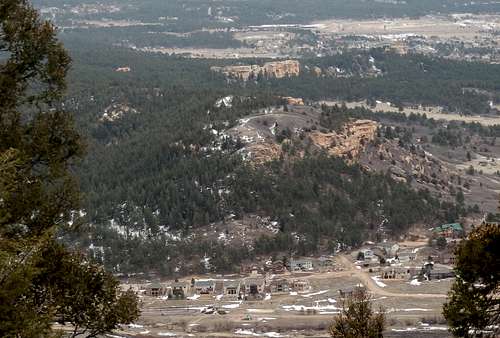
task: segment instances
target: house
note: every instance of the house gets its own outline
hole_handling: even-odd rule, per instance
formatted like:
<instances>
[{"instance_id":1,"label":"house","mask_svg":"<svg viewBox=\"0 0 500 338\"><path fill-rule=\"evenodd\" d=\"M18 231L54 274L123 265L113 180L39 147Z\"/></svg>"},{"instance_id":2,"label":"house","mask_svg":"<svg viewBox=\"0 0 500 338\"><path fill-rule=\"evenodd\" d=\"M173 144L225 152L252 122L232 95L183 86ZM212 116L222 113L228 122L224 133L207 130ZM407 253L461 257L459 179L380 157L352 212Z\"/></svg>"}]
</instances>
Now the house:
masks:
<instances>
[{"instance_id":1,"label":"house","mask_svg":"<svg viewBox=\"0 0 500 338\"><path fill-rule=\"evenodd\" d=\"M408 250L403 250L405 251L399 251L396 256L400 263L401 262L410 262L415 260L416 258L416 253L412 251Z\"/></svg>"},{"instance_id":2,"label":"house","mask_svg":"<svg viewBox=\"0 0 500 338\"><path fill-rule=\"evenodd\" d=\"M353 297L354 293L360 291L365 290L365 287L361 285L357 285L353 287L343 288L345 289L339 289L339 294L341 298Z\"/></svg>"},{"instance_id":3,"label":"house","mask_svg":"<svg viewBox=\"0 0 500 338\"><path fill-rule=\"evenodd\" d=\"M296 292L302 292L310 289L310 285L308 281L306 280L293 280L292 283L292 290Z\"/></svg>"},{"instance_id":4,"label":"house","mask_svg":"<svg viewBox=\"0 0 500 338\"><path fill-rule=\"evenodd\" d=\"M280 279L276 279L271 281L270 284L270 292L273 293L288 293L290 290L290 286L288 280L281 278Z\"/></svg>"},{"instance_id":5,"label":"house","mask_svg":"<svg viewBox=\"0 0 500 338\"><path fill-rule=\"evenodd\" d=\"M453 270L446 266L438 264L434 264L433 262L425 262L423 266L422 267L420 274L421 278L424 278L428 280L442 279L447 278L455 277L455 273Z\"/></svg>"},{"instance_id":6,"label":"house","mask_svg":"<svg viewBox=\"0 0 500 338\"><path fill-rule=\"evenodd\" d=\"M394 257L397 253L400 247L399 248L399 244L392 242L381 242L383 243L378 243L377 246L379 248L385 253L386 257Z\"/></svg>"},{"instance_id":7,"label":"house","mask_svg":"<svg viewBox=\"0 0 500 338\"><path fill-rule=\"evenodd\" d=\"M307 259L296 260L292 259L290 263L290 267L292 272L297 271L305 271L312 270L313 268L313 264L311 260Z\"/></svg>"},{"instance_id":8,"label":"house","mask_svg":"<svg viewBox=\"0 0 500 338\"><path fill-rule=\"evenodd\" d=\"M196 294L203 295L210 295L214 293L215 287L215 282L212 280L196 280L194 284L194 291Z\"/></svg>"},{"instance_id":9,"label":"house","mask_svg":"<svg viewBox=\"0 0 500 338\"><path fill-rule=\"evenodd\" d=\"M159 283L153 283L146 286L145 291L146 296L157 297L163 296L167 294L167 288L166 286Z\"/></svg>"},{"instance_id":10,"label":"house","mask_svg":"<svg viewBox=\"0 0 500 338\"><path fill-rule=\"evenodd\" d=\"M274 261L268 265L266 271L269 271L274 274L282 274L286 272L286 268L284 262L281 260L277 260L275 261Z\"/></svg>"},{"instance_id":11,"label":"house","mask_svg":"<svg viewBox=\"0 0 500 338\"><path fill-rule=\"evenodd\" d=\"M240 290L241 284L239 280L233 280L231 281L225 281L224 284L224 294L225 296L234 297L239 297L240 295Z\"/></svg>"},{"instance_id":12,"label":"house","mask_svg":"<svg viewBox=\"0 0 500 338\"><path fill-rule=\"evenodd\" d=\"M186 282L178 282L178 281L171 284L170 289L169 298L184 299L189 294L191 287L190 283Z\"/></svg>"},{"instance_id":13,"label":"house","mask_svg":"<svg viewBox=\"0 0 500 338\"><path fill-rule=\"evenodd\" d=\"M415 267L385 267L380 270L380 278L385 279L392 279L407 280L412 278L413 277L418 275L420 271L421 270Z\"/></svg>"},{"instance_id":14,"label":"house","mask_svg":"<svg viewBox=\"0 0 500 338\"><path fill-rule=\"evenodd\" d=\"M244 293L247 295L253 296L255 297L263 293L265 288L266 283L264 278L260 277L248 277L250 278L246 278L244 282L245 286Z\"/></svg>"},{"instance_id":15,"label":"house","mask_svg":"<svg viewBox=\"0 0 500 338\"><path fill-rule=\"evenodd\" d=\"M368 261L372 260L375 256L374 257L374 252L370 249L363 249L359 251L358 258L362 259L366 261Z\"/></svg>"},{"instance_id":16,"label":"house","mask_svg":"<svg viewBox=\"0 0 500 338\"><path fill-rule=\"evenodd\" d=\"M429 280L437 280L442 279L451 278L455 277L455 272L451 269L444 267L438 267L436 268L431 270L430 274L427 276Z\"/></svg>"},{"instance_id":17,"label":"house","mask_svg":"<svg viewBox=\"0 0 500 338\"><path fill-rule=\"evenodd\" d=\"M432 229L433 234L447 238L460 238L464 236L465 232L461 224L459 223L450 223L448 224L444 224L439 226Z\"/></svg>"}]
</instances>

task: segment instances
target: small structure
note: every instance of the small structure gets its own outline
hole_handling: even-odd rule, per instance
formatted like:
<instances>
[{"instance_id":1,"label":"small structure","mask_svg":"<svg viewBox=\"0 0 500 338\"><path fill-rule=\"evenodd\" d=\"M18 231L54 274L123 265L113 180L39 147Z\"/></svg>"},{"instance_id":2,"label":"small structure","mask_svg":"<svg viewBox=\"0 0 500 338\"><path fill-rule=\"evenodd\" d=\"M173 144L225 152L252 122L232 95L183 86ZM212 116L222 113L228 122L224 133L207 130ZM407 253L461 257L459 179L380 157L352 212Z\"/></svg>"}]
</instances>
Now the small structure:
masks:
<instances>
[{"instance_id":1,"label":"small structure","mask_svg":"<svg viewBox=\"0 0 500 338\"><path fill-rule=\"evenodd\" d=\"M313 264L311 260L307 259L296 260L292 259L290 263L290 267L292 272L297 271L305 271L312 270L313 268Z\"/></svg>"},{"instance_id":2,"label":"small structure","mask_svg":"<svg viewBox=\"0 0 500 338\"><path fill-rule=\"evenodd\" d=\"M386 257L394 257L397 253L400 247L399 248L399 244L392 242L381 242L383 243L378 243L377 246L379 248L385 253Z\"/></svg>"},{"instance_id":3,"label":"small structure","mask_svg":"<svg viewBox=\"0 0 500 338\"><path fill-rule=\"evenodd\" d=\"M292 290L296 292L302 292L308 290L310 287L310 285L308 281L306 280L300 279L302 280L293 280L292 283Z\"/></svg>"},{"instance_id":4,"label":"small structure","mask_svg":"<svg viewBox=\"0 0 500 338\"><path fill-rule=\"evenodd\" d=\"M234 280L232 281L225 281L224 284L224 295L227 296L232 297L236 297L240 295L240 288L241 284L239 280Z\"/></svg>"},{"instance_id":5,"label":"small structure","mask_svg":"<svg viewBox=\"0 0 500 338\"><path fill-rule=\"evenodd\" d=\"M271 281L270 284L270 292L273 293L288 293L290 289L290 286L288 280L281 278L280 279L276 279Z\"/></svg>"},{"instance_id":6,"label":"small structure","mask_svg":"<svg viewBox=\"0 0 500 338\"><path fill-rule=\"evenodd\" d=\"M425 262L421 270L420 275L422 279L424 278L428 280L441 279L450 278L455 277L455 273L453 270L448 267L439 264L435 264L432 262Z\"/></svg>"},{"instance_id":7,"label":"small structure","mask_svg":"<svg viewBox=\"0 0 500 338\"><path fill-rule=\"evenodd\" d=\"M385 279L392 279L407 280L412 278L413 277L418 275L420 271L418 268L412 267L385 267L380 270L380 278Z\"/></svg>"},{"instance_id":8,"label":"small structure","mask_svg":"<svg viewBox=\"0 0 500 338\"><path fill-rule=\"evenodd\" d=\"M274 274L282 274L286 272L286 268L284 262L281 260L277 260L272 262L269 268L269 272L270 271Z\"/></svg>"},{"instance_id":9,"label":"small structure","mask_svg":"<svg viewBox=\"0 0 500 338\"><path fill-rule=\"evenodd\" d=\"M194 290L196 294L203 295L210 295L214 293L215 287L215 282L212 280L196 280L194 286Z\"/></svg>"},{"instance_id":10,"label":"small structure","mask_svg":"<svg viewBox=\"0 0 500 338\"><path fill-rule=\"evenodd\" d=\"M359 251L358 257L361 258L366 261L371 261L375 256L374 257L374 252L370 249L363 249Z\"/></svg>"},{"instance_id":11,"label":"small structure","mask_svg":"<svg viewBox=\"0 0 500 338\"><path fill-rule=\"evenodd\" d=\"M440 236L447 238L462 238L465 234L464 230L461 224L459 223L450 223L448 224L444 224L439 226L432 229L432 231L435 235Z\"/></svg>"},{"instance_id":12,"label":"small structure","mask_svg":"<svg viewBox=\"0 0 500 338\"><path fill-rule=\"evenodd\" d=\"M410 262L415 260L416 258L416 253L412 251L406 250L404 251L400 251L397 253L397 257L400 262Z\"/></svg>"},{"instance_id":13,"label":"small structure","mask_svg":"<svg viewBox=\"0 0 500 338\"><path fill-rule=\"evenodd\" d=\"M251 296L256 297L263 293L265 288L266 282L265 284L265 279L260 277L250 277L246 279L245 278L244 284L245 282L245 294Z\"/></svg>"},{"instance_id":14,"label":"small structure","mask_svg":"<svg viewBox=\"0 0 500 338\"><path fill-rule=\"evenodd\" d=\"M145 290L145 294L148 296L154 297L158 297L163 296L167 294L167 287L159 283L153 283L149 285L148 285Z\"/></svg>"},{"instance_id":15,"label":"small structure","mask_svg":"<svg viewBox=\"0 0 500 338\"><path fill-rule=\"evenodd\" d=\"M191 287L189 282L175 282L171 284L171 286L169 296L169 298L184 299L189 294L190 290Z\"/></svg>"},{"instance_id":16,"label":"small structure","mask_svg":"<svg viewBox=\"0 0 500 338\"><path fill-rule=\"evenodd\" d=\"M345 289L339 289L339 294L341 298L347 298L353 296L354 293L360 291L365 290L365 287L362 285L357 285L353 287L343 288Z\"/></svg>"}]
</instances>

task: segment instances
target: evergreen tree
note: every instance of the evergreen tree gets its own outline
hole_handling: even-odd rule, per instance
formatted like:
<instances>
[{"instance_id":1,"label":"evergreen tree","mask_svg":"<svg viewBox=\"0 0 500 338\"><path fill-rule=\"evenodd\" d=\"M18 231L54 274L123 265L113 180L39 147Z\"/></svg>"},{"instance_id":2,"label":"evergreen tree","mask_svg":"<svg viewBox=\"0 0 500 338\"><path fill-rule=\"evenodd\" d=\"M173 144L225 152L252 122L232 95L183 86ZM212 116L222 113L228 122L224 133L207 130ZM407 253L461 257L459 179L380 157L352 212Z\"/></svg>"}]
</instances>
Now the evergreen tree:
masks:
<instances>
[{"instance_id":1,"label":"evergreen tree","mask_svg":"<svg viewBox=\"0 0 500 338\"><path fill-rule=\"evenodd\" d=\"M335 338L379 338L383 337L383 331L385 327L385 315L383 311L379 311L379 313L374 313L372 308L370 296L364 289L356 289L353 294L344 301L341 312L335 319L333 324L329 328L330 335Z\"/></svg>"},{"instance_id":2,"label":"evergreen tree","mask_svg":"<svg viewBox=\"0 0 500 338\"><path fill-rule=\"evenodd\" d=\"M132 306L129 313L118 311L116 317L106 317L106 326L99 333L107 332L120 321L129 322L137 317L137 305L133 306L134 296L119 297L115 280L111 276L100 273L102 284L96 284L82 277L95 278L91 270L100 269L89 263L83 264L82 258L67 251L55 242L55 233L65 229L78 205L79 195L76 181L69 170L84 150L79 135L74 128L71 115L65 112L58 103L65 89L65 78L71 60L62 46L55 37L55 28L48 22L40 20L37 13L26 0L5 0L0 3L0 53L2 57L0 64L0 331L0 337L41 337L53 335L51 324L56 316L68 317L71 312L66 305L73 302L73 294L61 294L65 282L72 280L79 283L72 283L73 291L84 290L90 295L100 292L107 293L107 298L94 297L93 302L85 301L79 313L91 312L107 307L120 307L127 303ZM87 328L95 326L99 319L98 315L81 324ZM48 255L51 249L58 248L57 255Z\"/></svg>"},{"instance_id":3,"label":"evergreen tree","mask_svg":"<svg viewBox=\"0 0 500 338\"><path fill-rule=\"evenodd\" d=\"M484 224L473 230L468 238L461 243L456 252L456 269L457 277L449 294L449 299L443 308L444 315L447 320L453 334L458 337L497 337L500 333L497 326L500 321L500 301L498 294L500 287L500 227L496 224Z\"/></svg>"}]
</instances>

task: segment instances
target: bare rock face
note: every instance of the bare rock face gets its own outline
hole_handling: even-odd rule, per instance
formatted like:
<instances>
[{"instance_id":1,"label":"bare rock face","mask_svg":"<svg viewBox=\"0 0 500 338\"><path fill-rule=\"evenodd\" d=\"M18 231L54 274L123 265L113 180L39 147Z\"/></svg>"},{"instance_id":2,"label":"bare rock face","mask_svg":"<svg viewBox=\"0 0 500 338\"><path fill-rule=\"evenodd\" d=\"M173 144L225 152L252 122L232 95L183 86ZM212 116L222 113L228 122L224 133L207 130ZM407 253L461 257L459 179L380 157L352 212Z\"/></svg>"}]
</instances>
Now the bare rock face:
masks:
<instances>
[{"instance_id":1,"label":"bare rock face","mask_svg":"<svg viewBox=\"0 0 500 338\"><path fill-rule=\"evenodd\" d=\"M303 106L304 104L304 102L302 98L298 98L292 97L286 96L288 97L282 97L285 101L286 99L286 103L290 105L298 105Z\"/></svg>"},{"instance_id":2,"label":"bare rock face","mask_svg":"<svg viewBox=\"0 0 500 338\"><path fill-rule=\"evenodd\" d=\"M296 60L283 60L285 61L267 62L263 66L255 65L230 66L220 67L211 67L211 70L215 72L219 72L223 74L227 77L244 81L248 81L249 79L256 78L260 75L270 78L278 78L278 79L287 77L298 76L300 72L300 63Z\"/></svg>"},{"instance_id":3,"label":"bare rock face","mask_svg":"<svg viewBox=\"0 0 500 338\"><path fill-rule=\"evenodd\" d=\"M326 149L329 154L337 156L346 157L353 160L359 157L364 150L367 144L375 139L378 126L377 122L370 120L356 120L345 125L341 132L324 133L316 131L311 133L310 137L313 143L321 148Z\"/></svg>"},{"instance_id":4,"label":"bare rock face","mask_svg":"<svg viewBox=\"0 0 500 338\"><path fill-rule=\"evenodd\" d=\"M282 153L281 146L275 143L267 142L257 143L249 145L246 149L246 151L251 162L255 165L261 165L265 163L279 158Z\"/></svg>"},{"instance_id":5,"label":"bare rock face","mask_svg":"<svg viewBox=\"0 0 500 338\"><path fill-rule=\"evenodd\" d=\"M124 117L125 115L130 114L138 114L139 112L135 109L125 104L118 103L114 103L106 108L105 109L102 115L99 119L100 122L113 122L118 120Z\"/></svg>"}]
</instances>

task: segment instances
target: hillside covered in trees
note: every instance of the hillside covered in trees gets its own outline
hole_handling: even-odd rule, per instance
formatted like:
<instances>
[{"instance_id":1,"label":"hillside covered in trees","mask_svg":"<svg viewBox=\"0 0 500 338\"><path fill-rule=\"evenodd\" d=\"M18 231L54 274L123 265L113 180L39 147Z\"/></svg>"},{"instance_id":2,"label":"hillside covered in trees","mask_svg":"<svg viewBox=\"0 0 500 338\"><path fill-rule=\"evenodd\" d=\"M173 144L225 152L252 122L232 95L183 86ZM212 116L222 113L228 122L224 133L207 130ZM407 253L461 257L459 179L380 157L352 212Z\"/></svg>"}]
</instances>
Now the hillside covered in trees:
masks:
<instances>
[{"instance_id":1,"label":"hillside covered in trees","mask_svg":"<svg viewBox=\"0 0 500 338\"><path fill-rule=\"evenodd\" d=\"M496 65L464 63L410 55L405 57L381 51L346 54L320 60L300 60L303 67L341 66L349 69L373 56L384 75L372 79L356 75L348 78L316 77L305 69L300 77L287 79L263 79L253 82L227 82L223 75L209 71L211 66L232 64L229 60L194 60L104 47L93 50L67 40L74 61L65 107L75 112L78 125L86 136L88 155L76 169L84 195L82 223L91 226L90 236L82 227L82 234L67 238L83 247L91 247L94 255L115 272L156 270L166 274L205 270L201 265L185 265L185 271L178 271L179 262L187 252L201 258L208 252L214 256L212 270L229 270L244 259L260 253L278 252L287 248L304 254L327 249L356 245L375 233L382 222L392 235L403 234L411 225L453 220L462 213L452 203L439 200L427 191L417 191L383 173L374 173L325 154L292 147L287 155L261 166L254 166L243 159L240 151L245 141L224 136L224 131L238 124L240 120L260 110L283 105L282 96L298 96L310 101L322 99L387 99L399 104L423 103L447 106L451 110L481 113L487 110L489 97L473 92L463 92L461 87L476 87L496 93L499 85ZM244 248L226 248L222 242L190 241L192 233L209 225L245 215L259 215L270 218L279 225L279 233L256 238ZM363 118L366 114L347 110L344 117L322 121L328 129L339 129L349 118ZM231 104L214 104L227 95L233 98ZM297 151L306 153L298 160L290 160ZM130 72L116 72L117 67L130 67ZM260 63L264 60L248 60L249 63ZM438 80L444 73L447 81Z\"/></svg>"}]
</instances>

